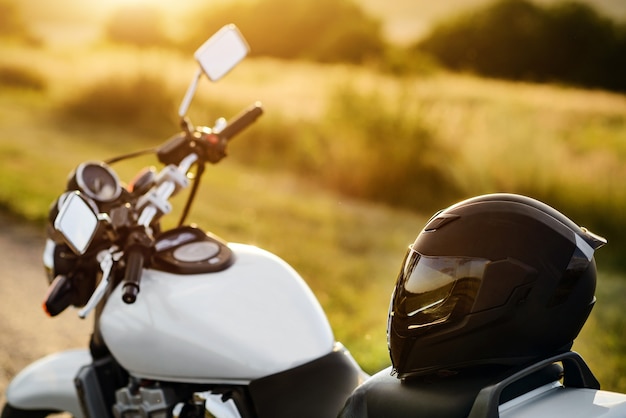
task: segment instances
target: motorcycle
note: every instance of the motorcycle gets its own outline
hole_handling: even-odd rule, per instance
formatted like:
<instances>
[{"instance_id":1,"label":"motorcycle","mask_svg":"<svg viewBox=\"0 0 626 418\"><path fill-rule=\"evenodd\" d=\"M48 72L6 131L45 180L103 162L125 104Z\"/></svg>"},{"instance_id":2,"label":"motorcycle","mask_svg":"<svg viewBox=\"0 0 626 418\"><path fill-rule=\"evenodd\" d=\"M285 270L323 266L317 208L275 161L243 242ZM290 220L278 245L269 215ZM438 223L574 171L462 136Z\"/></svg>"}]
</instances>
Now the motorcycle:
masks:
<instances>
[{"instance_id":1,"label":"motorcycle","mask_svg":"<svg viewBox=\"0 0 626 418\"><path fill-rule=\"evenodd\" d=\"M219 119L213 127L194 127L186 115L202 75L217 82L247 55L249 46L235 25L226 25L193 54L199 66L179 108L182 131L155 149L137 152L102 162L83 162L71 173L67 189L52 206L44 262L50 274L50 286L43 305L51 317L71 306L80 308L78 315L83 319L93 312L94 324L89 348L64 351L42 358L21 371L8 385L2 418L44 417L61 411L76 417L154 418L177 417L221 417L225 418L335 416L352 390L367 377L350 354L335 338L324 311L305 282L291 266L272 253L250 245L231 243L184 222L207 163L216 164L226 155L227 142L264 113L258 102L230 121ZM111 165L115 162L153 152L164 168L143 170L128 186L123 186ZM165 231L160 220L172 210L170 197L191 186L179 225Z\"/></svg>"}]
</instances>

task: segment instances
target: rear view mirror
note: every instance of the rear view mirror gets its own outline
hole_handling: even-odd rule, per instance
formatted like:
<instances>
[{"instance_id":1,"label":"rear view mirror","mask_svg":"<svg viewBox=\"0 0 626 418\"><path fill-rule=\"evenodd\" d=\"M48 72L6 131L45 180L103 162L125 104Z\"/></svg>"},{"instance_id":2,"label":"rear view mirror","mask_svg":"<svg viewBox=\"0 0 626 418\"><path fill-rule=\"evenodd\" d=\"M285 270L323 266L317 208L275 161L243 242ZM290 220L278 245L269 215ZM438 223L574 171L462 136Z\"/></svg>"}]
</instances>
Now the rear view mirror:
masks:
<instances>
[{"instance_id":1,"label":"rear view mirror","mask_svg":"<svg viewBox=\"0 0 626 418\"><path fill-rule=\"evenodd\" d=\"M63 202L54 222L54 227L63 237L65 242L72 250L76 254L81 255L85 253L94 237L98 227L99 219L96 213L79 192L71 192Z\"/></svg>"},{"instance_id":2,"label":"rear view mirror","mask_svg":"<svg viewBox=\"0 0 626 418\"><path fill-rule=\"evenodd\" d=\"M220 79L239 63L249 53L249 46L235 25L231 24L223 27L209 39L195 52L194 56L200 65L203 71L211 81L216 81Z\"/></svg>"},{"instance_id":3,"label":"rear view mirror","mask_svg":"<svg viewBox=\"0 0 626 418\"><path fill-rule=\"evenodd\" d=\"M179 117L184 118L186 114L196 90L198 81L203 72L211 81L217 81L225 75L237 65L249 52L249 46L238 29L234 24L230 24L223 27L210 38L195 52L194 56L200 67L191 83L179 108Z\"/></svg>"}]
</instances>

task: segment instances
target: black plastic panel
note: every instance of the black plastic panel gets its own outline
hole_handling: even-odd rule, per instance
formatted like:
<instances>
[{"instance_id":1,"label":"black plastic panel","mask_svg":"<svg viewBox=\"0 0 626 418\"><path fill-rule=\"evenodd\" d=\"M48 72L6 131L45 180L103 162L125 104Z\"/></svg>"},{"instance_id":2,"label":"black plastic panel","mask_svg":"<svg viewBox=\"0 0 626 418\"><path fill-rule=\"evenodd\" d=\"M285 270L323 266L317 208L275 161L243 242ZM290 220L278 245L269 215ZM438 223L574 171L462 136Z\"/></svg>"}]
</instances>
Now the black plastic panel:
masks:
<instances>
[{"instance_id":1,"label":"black plastic panel","mask_svg":"<svg viewBox=\"0 0 626 418\"><path fill-rule=\"evenodd\" d=\"M158 237L155 244L155 252L152 258L151 268L176 274L196 274L216 272L221 271L231 266L234 260L234 255L224 241L197 228L190 226L183 226L165 232Z\"/></svg>"}]
</instances>

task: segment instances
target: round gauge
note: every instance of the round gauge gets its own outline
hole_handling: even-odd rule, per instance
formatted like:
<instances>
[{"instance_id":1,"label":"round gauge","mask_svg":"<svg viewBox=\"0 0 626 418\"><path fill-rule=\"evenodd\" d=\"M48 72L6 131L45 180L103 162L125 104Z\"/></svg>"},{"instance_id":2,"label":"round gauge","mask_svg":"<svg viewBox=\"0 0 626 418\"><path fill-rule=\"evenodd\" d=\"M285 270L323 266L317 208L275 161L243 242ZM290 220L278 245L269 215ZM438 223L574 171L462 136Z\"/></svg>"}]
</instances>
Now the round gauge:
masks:
<instances>
[{"instance_id":1,"label":"round gauge","mask_svg":"<svg viewBox=\"0 0 626 418\"><path fill-rule=\"evenodd\" d=\"M213 257L219 253L220 248L216 243L208 241L203 241L201 242L194 242L182 245L174 250L173 255L176 260L184 262L199 262Z\"/></svg>"},{"instance_id":2,"label":"round gauge","mask_svg":"<svg viewBox=\"0 0 626 418\"><path fill-rule=\"evenodd\" d=\"M76 184L79 190L94 200L101 202L109 202L114 200L120 196L121 192L121 186L118 178L114 171L107 165L103 163L88 162L80 164L77 168L74 176Z\"/></svg>"}]
</instances>

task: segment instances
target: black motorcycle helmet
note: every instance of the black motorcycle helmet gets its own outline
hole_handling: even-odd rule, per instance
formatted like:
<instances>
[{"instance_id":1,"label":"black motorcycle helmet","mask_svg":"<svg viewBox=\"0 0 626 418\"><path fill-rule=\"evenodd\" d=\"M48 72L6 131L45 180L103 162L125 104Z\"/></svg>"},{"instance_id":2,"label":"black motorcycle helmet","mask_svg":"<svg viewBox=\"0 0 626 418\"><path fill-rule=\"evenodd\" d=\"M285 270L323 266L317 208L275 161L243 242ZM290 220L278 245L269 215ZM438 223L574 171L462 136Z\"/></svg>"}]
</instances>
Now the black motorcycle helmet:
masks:
<instances>
[{"instance_id":1,"label":"black motorcycle helmet","mask_svg":"<svg viewBox=\"0 0 626 418\"><path fill-rule=\"evenodd\" d=\"M531 198L510 194L491 194L468 199L439 212L430 219L406 254L390 304L388 327L388 342L393 368L399 378L482 364L518 365L570 349L592 308L595 300L596 269L593 252L607 241L578 226L565 216L549 206Z\"/></svg>"}]
</instances>

